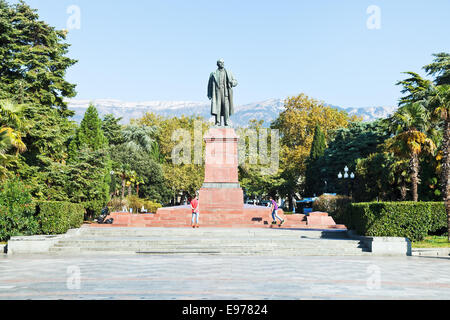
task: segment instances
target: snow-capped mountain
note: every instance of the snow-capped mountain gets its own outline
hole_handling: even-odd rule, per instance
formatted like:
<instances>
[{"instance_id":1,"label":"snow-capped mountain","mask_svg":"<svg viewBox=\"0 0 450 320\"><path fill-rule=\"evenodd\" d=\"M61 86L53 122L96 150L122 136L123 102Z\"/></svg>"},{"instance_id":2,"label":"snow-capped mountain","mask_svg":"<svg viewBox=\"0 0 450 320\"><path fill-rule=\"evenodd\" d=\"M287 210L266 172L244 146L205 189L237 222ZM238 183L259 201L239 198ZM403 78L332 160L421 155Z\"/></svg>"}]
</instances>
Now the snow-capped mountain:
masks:
<instances>
[{"instance_id":1,"label":"snow-capped mountain","mask_svg":"<svg viewBox=\"0 0 450 320\"><path fill-rule=\"evenodd\" d=\"M185 115L185 116L196 115L202 116L206 119L210 119L210 102L206 101L202 102L182 101L156 101L134 102L127 102L109 99L83 100L70 99L68 102L69 109L75 111L74 121L80 122L84 114L90 103L94 105L102 118L108 114L112 114L116 117L121 117L124 124L128 123L132 119L136 119L142 117L146 112L151 112L169 117ZM260 120L264 120L265 127L278 117L279 113L284 110L284 99L269 99L263 101L235 107L235 114L231 119L235 126L247 126L249 121L253 119ZM347 111L351 115L362 116L364 121L371 121L380 118L385 118L395 111L397 107L378 107L356 108L344 108L337 106L331 106L338 109Z\"/></svg>"},{"instance_id":2,"label":"snow-capped mountain","mask_svg":"<svg viewBox=\"0 0 450 320\"><path fill-rule=\"evenodd\" d=\"M344 108L338 107L334 106L339 109L344 110L349 114L351 115L355 115L359 116L363 118L363 121L372 121L377 119L389 117L391 115L396 111L398 107L396 106L383 106L377 107L355 108Z\"/></svg>"}]
</instances>

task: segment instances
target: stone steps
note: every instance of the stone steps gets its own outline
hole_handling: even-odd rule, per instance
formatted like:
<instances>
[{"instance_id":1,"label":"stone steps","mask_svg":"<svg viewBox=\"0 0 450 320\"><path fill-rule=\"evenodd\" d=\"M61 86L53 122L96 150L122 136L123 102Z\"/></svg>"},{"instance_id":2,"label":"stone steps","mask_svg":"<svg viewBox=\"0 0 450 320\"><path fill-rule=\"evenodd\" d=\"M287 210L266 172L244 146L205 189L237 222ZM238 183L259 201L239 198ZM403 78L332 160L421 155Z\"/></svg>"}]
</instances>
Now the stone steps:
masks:
<instances>
[{"instance_id":1,"label":"stone steps","mask_svg":"<svg viewBox=\"0 0 450 320\"><path fill-rule=\"evenodd\" d=\"M179 237L183 236L192 237L198 236L199 237L211 236L215 238L222 237L229 237L231 234L234 237L250 237L263 236L264 238L271 237L286 237L291 236L294 238L313 238L320 239L324 238L329 239L335 238L342 239L348 239L347 235L345 230L296 230L279 228L269 229L241 229L231 230L227 228L201 228L197 229L187 228L119 228L105 224L103 228L91 228L85 225L80 231L83 238L91 236L97 237L102 236L108 237L109 236L115 237L119 236L138 237L170 237L172 236Z\"/></svg>"},{"instance_id":2,"label":"stone steps","mask_svg":"<svg viewBox=\"0 0 450 320\"><path fill-rule=\"evenodd\" d=\"M328 248L334 247L341 248L347 248L361 247L360 242L346 242L337 240L334 242L323 240L319 240L316 242L304 240L300 240L296 241L292 240L274 240L270 241L257 239L253 240L237 240L230 241L210 239L210 240L199 241L195 240L185 240L149 241L144 240L138 241L121 240L121 242L110 241L88 240L59 241L54 247L91 247L93 246L100 247L125 248L146 246L147 247L151 246L156 247L174 247L197 246L221 246L219 247L233 246L237 247L242 246L248 246L264 248L265 247L272 247L313 248L323 247Z\"/></svg>"},{"instance_id":3,"label":"stone steps","mask_svg":"<svg viewBox=\"0 0 450 320\"><path fill-rule=\"evenodd\" d=\"M348 239L346 233L341 231L305 231L286 229L222 229L218 228L212 229L146 228L92 228L84 227L75 234L69 237L60 240L50 249L50 253L57 254L162 254L210 254L237 255L241 254L248 255L281 255L312 256L331 255L335 256L344 255L362 255L367 253L367 249L357 240Z\"/></svg>"},{"instance_id":4,"label":"stone steps","mask_svg":"<svg viewBox=\"0 0 450 320\"><path fill-rule=\"evenodd\" d=\"M50 248L50 254L102 254L106 255L117 254L125 254L129 255L136 254L153 254L157 255L170 254L174 255L197 254L237 255L276 255L299 256L356 256L369 254L371 253L364 249L341 249L337 250L321 249L306 249L302 250L294 249L279 249L281 248L271 249L235 248L225 248L221 247L216 248L212 247L198 248L165 248L165 249L149 247L137 248L133 250L129 249L106 248L90 248L68 247L62 248Z\"/></svg>"},{"instance_id":5,"label":"stone steps","mask_svg":"<svg viewBox=\"0 0 450 320\"><path fill-rule=\"evenodd\" d=\"M201 212L199 223L202 228L279 228L281 227L271 225L272 220L270 210L264 207L253 206L245 205L243 209L221 209ZM155 228L187 228L191 226L191 220L192 216L190 208L187 206L160 208L156 214L146 214L112 213L108 218L114 218L113 227ZM279 216L286 221L281 228L288 229L345 229L345 226L335 224L334 220L325 213L314 213L317 215L307 217L302 214L295 214L285 215L283 211L279 209ZM90 227L104 228L104 225L94 225Z\"/></svg>"}]
</instances>

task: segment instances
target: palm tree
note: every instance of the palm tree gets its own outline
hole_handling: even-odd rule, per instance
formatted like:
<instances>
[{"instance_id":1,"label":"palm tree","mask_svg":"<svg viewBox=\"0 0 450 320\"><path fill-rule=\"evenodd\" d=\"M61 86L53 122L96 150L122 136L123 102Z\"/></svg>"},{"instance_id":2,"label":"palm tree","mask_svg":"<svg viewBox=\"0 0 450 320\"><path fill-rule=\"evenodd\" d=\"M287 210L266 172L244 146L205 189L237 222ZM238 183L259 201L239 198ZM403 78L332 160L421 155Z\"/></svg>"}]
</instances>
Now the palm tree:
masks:
<instances>
[{"instance_id":1,"label":"palm tree","mask_svg":"<svg viewBox=\"0 0 450 320\"><path fill-rule=\"evenodd\" d=\"M442 184L448 224L448 240L450 243L450 53L441 52L432 56L436 57L432 63L424 67L425 71L431 76L435 76L434 84L437 85L431 91L428 96L429 107L438 118L440 126L443 130L442 153Z\"/></svg>"},{"instance_id":2,"label":"palm tree","mask_svg":"<svg viewBox=\"0 0 450 320\"><path fill-rule=\"evenodd\" d=\"M386 148L397 156L404 158L409 158L409 167L411 182L411 189L413 201L418 201L418 185L420 182L419 173L420 169L419 162L420 155L425 152L433 154L436 148L435 144L426 134L429 128L429 115L427 109L420 103L414 103L406 104L398 109L396 113L388 119L390 131L396 135L386 141Z\"/></svg>"},{"instance_id":3,"label":"palm tree","mask_svg":"<svg viewBox=\"0 0 450 320\"><path fill-rule=\"evenodd\" d=\"M450 85L439 85L434 87L434 91L430 94L428 101L428 105L431 110L433 110L433 115L438 118L441 127L443 127L442 148L442 164L441 168L442 181L442 185L447 216L448 224L448 230L449 234L448 239L450 243Z\"/></svg>"},{"instance_id":4,"label":"palm tree","mask_svg":"<svg viewBox=\"0 0 450 320\"><path fill-rule=\"evenodd\" d=\"M125 141L125 145L133 152L140 152L151 153L154 143L153 137L155 134L156 128L148 126L128 125L123 131L123 137Z\"/></svg>"},{"instance_id":5,"label":"palm tree","mask_svg":"<svg viewBox=\"0 0 450 320\"><path fill-rule=\"evenodd\" d=\"M22 105L15 104L8 100L2 100L0 103L0 172L0 179L3 180L7 177L8 171L7 167L14 161L16 160L18 154L26 151L26 146L22 140L22 135L20 131L23 127L23 123L20 117L23 107ZM16 150L14 155L7 154L12 148Z\"/></svg>"},{"instance_id":6,"label":"palm tree","mask_svg":"<svg viewBox=\"0 0 450 320\"><path fill-rule=\"evenodd\" d=\"M448 229L448 240L450 243L450 54L442 52L434 55L434 61L430 64L423 67L428 75L435 77L434 81L425 80L418 75L412 72L407 72L412 77L398 83L403 86L402 93L408 93L409 95L401 99L400 103L418 102L422 102L430 112L436 126L441 128L443 132L442 141L442 167L441 171L442 183L442 187L447 215Z\"/></svg>"},{"instance_id":7,"label":"palm tree","mask_svg":"<svg viewBox=\"0 0 450 320\"><path fill-rule=\"evenodd\" d=\"M132 194L132 187L135 183L137 178L137 173L133 170L128 172L128 178L126 184L128 188L128 196L131 196Z\"/></svg>"},{"instance_id":8,"label":"palm tree","mask_svg":"<svg viewBox=\"0 0 450 320\"><path fill-rule=\"evenodd\" d=\"M144 185L145 183L144 179L140 177L137 177L135 182L136 186L136 194L139 198L139 189L140 185Z\"/></svg>"}]
</instances>

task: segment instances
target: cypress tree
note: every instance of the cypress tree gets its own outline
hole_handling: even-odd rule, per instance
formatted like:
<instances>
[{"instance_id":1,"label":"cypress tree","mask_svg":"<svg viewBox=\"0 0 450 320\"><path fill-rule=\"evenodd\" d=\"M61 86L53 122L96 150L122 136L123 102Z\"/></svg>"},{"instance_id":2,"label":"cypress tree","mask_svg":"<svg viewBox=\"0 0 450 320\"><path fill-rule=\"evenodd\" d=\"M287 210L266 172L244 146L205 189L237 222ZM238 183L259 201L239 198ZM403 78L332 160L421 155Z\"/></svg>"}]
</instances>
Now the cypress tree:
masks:
<instances>
[{"instance_id":1,"label":"cypress tree","mask_svg":"<svg viewBox=\"0 0 450 320\"><path fill-rule=\"evenodd\" d=\"M93 151L97 151L107 147L108 143L107 139L106 139L102 129L102 122L98 115L97 109L91 104L88 108L83 118L74 138L71 142L69 148L69 154L72 161L77 155L78 151L82 149L87 148Z\"/></svg>"},{"instance_id":2,"label":"cypress tree","mask_svg":"<svg viewBox=\"0 0 450 320\"><path fill-rule=\"evenodd\" d=\"M318 195L322 194L325 190L324 181L322 181L321 176L319 161L324 154L326 147L326 139L324 134L319 125L316 125L315 132L311 148L310 155L307 161L307 166L305 174L305 191L306 195L313 196L314 194Z\"/></svg>"},{"instance_id":3,"label":"cypress tree","mask_svg":"<svg viewBox=\"0 0 450 320\"><path fill-rule=\"evenodd\" d=\"M69 155L70 179L68 185L68 193L73 200L84 203L88 214L88 218L93 218L99 214L102 207L106 205L109 200L109 192L111 177L110 172L112 167L110 157L108 151L108 142L103 133L101 128L102 122L95 107L91 104L86 112L74 138L69 145Z\"/></svg>"},{"instance_id":4,"label":"cypress tree","mask_svg":"<svg viewBox=\"0 0 450 320\"><path fill-rule=\"evenodd\" d=\"M314 136L310 153L310 157L309 157L311 161L315 161L316 160L324 154L326 147L326 141L325 136L319 125L316 125L315 129L315 133Z\"/></svg>"}]
</instances>

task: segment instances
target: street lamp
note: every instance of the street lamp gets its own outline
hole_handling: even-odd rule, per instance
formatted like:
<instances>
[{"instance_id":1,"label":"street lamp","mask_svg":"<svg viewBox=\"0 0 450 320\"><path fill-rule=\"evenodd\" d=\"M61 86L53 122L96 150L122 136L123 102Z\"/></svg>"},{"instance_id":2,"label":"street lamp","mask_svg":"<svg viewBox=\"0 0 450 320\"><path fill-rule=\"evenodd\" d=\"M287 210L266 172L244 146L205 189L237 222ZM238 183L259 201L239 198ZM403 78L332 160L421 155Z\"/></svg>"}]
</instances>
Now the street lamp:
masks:
<instances>
[{"instance_id":1,"label":"street lamp","mask_svg":"<svg viewBox=\"0 0 450 320\"><path fill-rule=\"evenodd\" d=\"M349 170L348 166L345 166L344 170L344 174L341 173L343 172L339 172L338 177L339 180L346 179L350 179L352 182L353 183L354 178L355 180L355 174L353 172L349 174ZM348 185L346 182L346 187L348 196L350 196L350 191L348 187Z\"/></svg>"}]
</instances>

